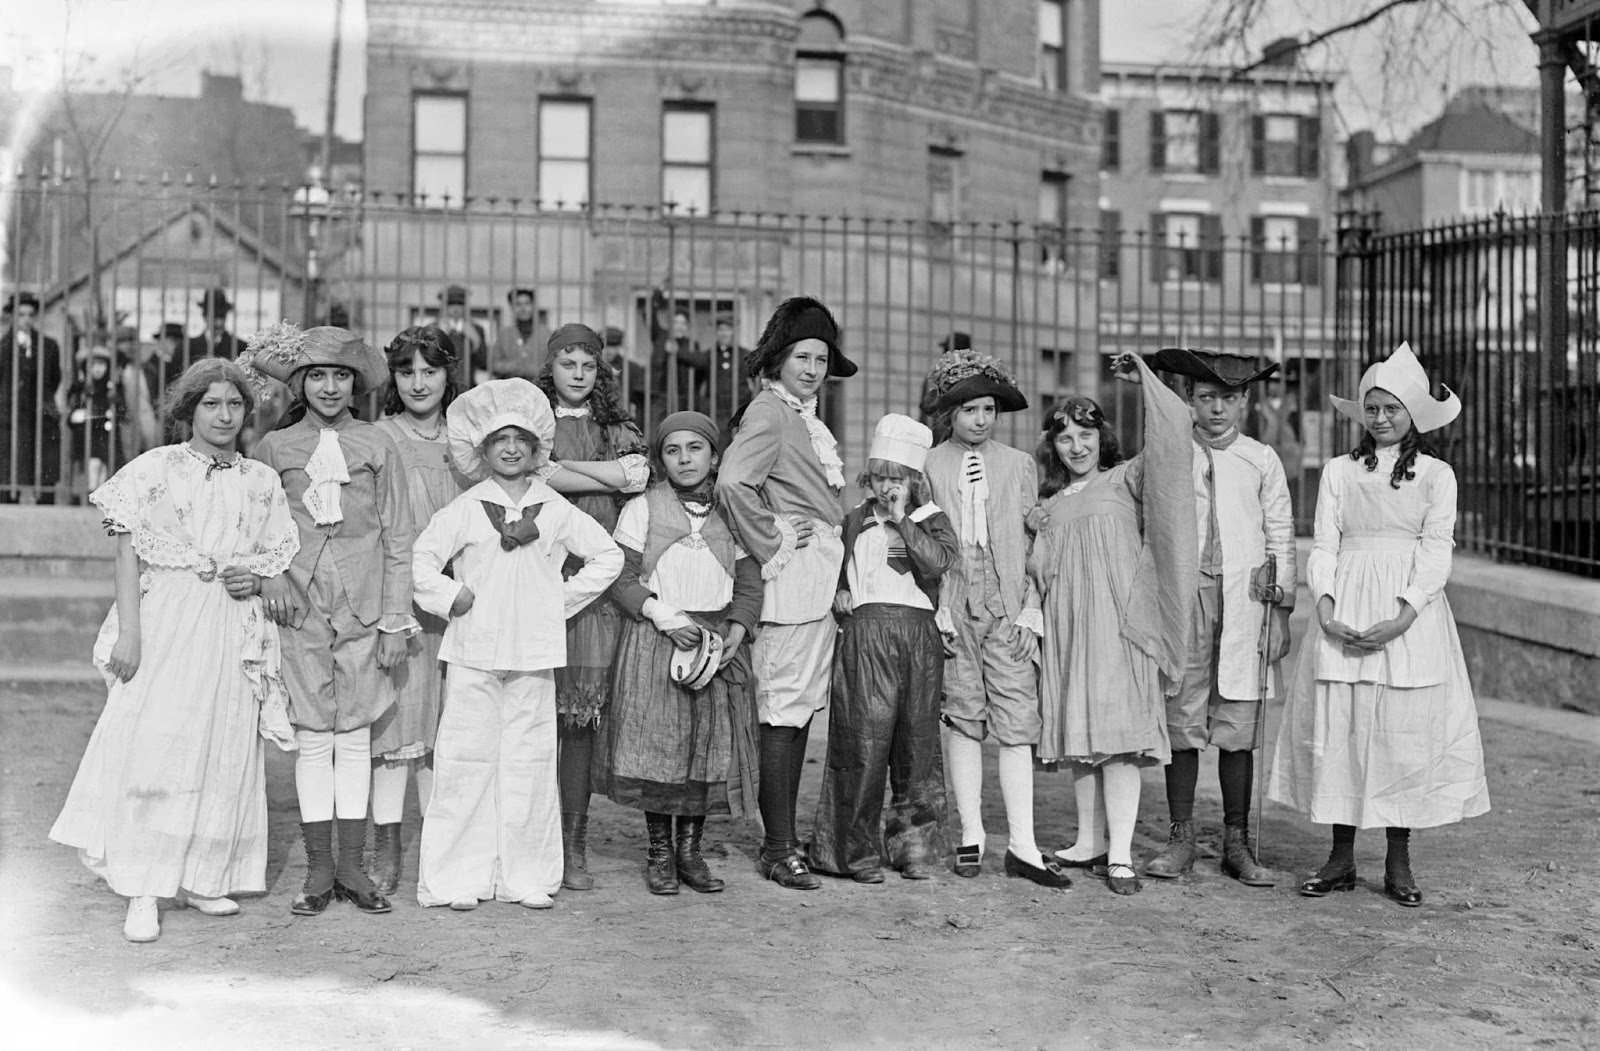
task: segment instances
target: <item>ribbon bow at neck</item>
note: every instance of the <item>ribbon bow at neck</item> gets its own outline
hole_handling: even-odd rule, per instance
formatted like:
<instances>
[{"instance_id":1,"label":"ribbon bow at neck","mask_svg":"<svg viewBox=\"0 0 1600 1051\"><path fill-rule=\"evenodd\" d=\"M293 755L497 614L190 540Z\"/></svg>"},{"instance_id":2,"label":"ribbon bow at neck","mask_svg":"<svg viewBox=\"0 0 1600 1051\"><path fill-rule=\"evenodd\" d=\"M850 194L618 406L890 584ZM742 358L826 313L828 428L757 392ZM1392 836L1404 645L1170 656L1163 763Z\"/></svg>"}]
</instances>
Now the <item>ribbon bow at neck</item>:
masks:
<instances>
[{"instance_id":1,"label":"ribbon bow at neck","mask_svg":"<svg viewBox=\"0 0 1600 1051\"><path fill-rule=\"evenodd\" d=\"M987 506L989 491L984 458L977 450L967 450L964 454L960 480L960 495L963 536L981 548L986 548L988 543Z\"/></svg>"},{"instance_id":2,"label":"ribbon bow at neck","mask_svg":"<svg viewBox=\"0 0 1600 1051\"><path fill-rule=\"evenodd\" d=\"M862 531L880 526L885 529L886 561L890 569L901 574L909 573L912 568L905 542L899 530L889 528L889 522L872 515L863 520Z\"/></svg>"},{"instance_id":3,"label":"ribbon bow at neck","mask_svg":"<svg viewBox=\"0 0 1600 1051\"><path fill-rule=\"evenodd\" d=\"M505 506L489 501L480 501L491 524L500 535L500 545L504 551L512 551L538 538L541 534L535 520L542 505L535 505L525 513L518 510L516 517L512 517Z\"/></svg>"}]
</instances>

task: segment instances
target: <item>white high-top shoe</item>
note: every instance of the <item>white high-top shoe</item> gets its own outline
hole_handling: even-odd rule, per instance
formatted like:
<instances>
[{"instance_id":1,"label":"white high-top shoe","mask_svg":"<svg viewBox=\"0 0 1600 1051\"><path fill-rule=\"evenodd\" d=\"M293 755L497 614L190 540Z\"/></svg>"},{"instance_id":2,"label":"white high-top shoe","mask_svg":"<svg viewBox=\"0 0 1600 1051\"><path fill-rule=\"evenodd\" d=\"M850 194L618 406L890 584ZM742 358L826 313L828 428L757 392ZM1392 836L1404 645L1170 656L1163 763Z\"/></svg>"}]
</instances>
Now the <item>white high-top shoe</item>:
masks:
<instances>
[{"instance_id":1,"label":"white high-top shoe","mask_svg":"<svg viewBox=\"0 0 1600 1051\"><path fill-rule=\"evenodd\" d=\"M124 926L124 935L128 941L138 943L154 942L159 937L160 931L157 898L153 896L140 896L130 898Z\"/></svg>"}]
</instances>

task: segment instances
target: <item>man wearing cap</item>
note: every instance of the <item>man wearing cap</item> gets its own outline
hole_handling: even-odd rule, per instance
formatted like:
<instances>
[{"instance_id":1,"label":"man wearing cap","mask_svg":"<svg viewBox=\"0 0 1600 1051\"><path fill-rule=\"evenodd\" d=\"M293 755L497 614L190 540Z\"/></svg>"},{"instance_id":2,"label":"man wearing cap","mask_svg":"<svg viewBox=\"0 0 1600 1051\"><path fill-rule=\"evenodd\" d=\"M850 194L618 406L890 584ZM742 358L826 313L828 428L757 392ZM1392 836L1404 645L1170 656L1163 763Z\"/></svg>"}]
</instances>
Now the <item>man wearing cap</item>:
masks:
<instances>
[{"instance_id":1,"label":"man wearing cap","mask_svg":"<svg viewBox=\"0 0 1600 1051\"><path fill-rule=\"evenodd\" d=\"M249 348L245 342L236 338L227 328L227 316L234 309L224 289L216 287L206 291L197 302L205 326L204 330L189 341L187 358L183 367L205 357L212 356L235 359Z\"/></svg>"},{"instance_id":2,"label":"man wearing cap","mask_svg":"<svg viewBox=\"0 0 1600 1051\"><path fill-rule=\"evenodd\" d=\"M1191 871L1197 851L1193 814L1200 748L1216 745L1224 816L1223 872L1249 886L1272 886L1276 876L1256 861L1248 834L1254 756L1264 702L1260 660L1264 646L1268 663L1279 662L1289 649L1289 616L1295 600L1296 562L1291 503L1283 466L1273 449L1241 433L1239 425L1248 405L1248 385L1272 374L1278 365L1238 354L1167 348L1150 358L1152 368L1186 377L1196 453L1193 462L1200 565L1194 617L1183 676L1176 694L1166 700L1172 760L1165 773L1171 827L1168 846L1147 865L1147 875L1170 880ZM1268 613L1252 598L1251 579L1268 565L1274 559L1279 598Z\"/></svg>"},{"instance_id":3,"label":"man wearing cap","mask_svg":"<svg viewBox=\"0 0 1600 1051\"><path fill-rule=\"evenodd\" d=\"M668 300L660 289L653 293L651 317L652 347L650 388L652 400L651 413L653 419L658 420L667 413L686 409L699 411L706 408L705 393L710 356L690 335L691 319L687 309L675 305L668 314Z\"/></svg>"},{"instance_id":4,"label":"man wearing cap","mask_svg":"<svg viewBox=\"0 0 1600 1051\"><path fill-rule=\"evenodd\" d=\"M487 339L483 328L468 317L467 289L460 285L449 285L440 295L442 306L434 325L449 335L460 362L458 382L463 390L490 378L487 356Z\"/></svg>"},{"instance_id":5,"label":"man wearing cap","mask_svg":"<svg viewBox=\"0 0 1600 1051\"><path fill-rule=\"evenodd\" d=\"M12 323L0 336L0 502L16 503L24 487L50 488L57 483L60 465L60 422L66 413L66 386L58 342L36 329L39 300L33 293L24 292L11 297ZM41 503L54 503L54 494L41 491L36 496Z\"/></svg>"},{"instance_id":6,"label":"man wearing cap","mask_svg":"<svg viewBox=\"0 0 1600 1051\"><path fill-rule=\"evenodd\" d=\"M512 323L500 327L497 332L490 364L494 378L518 377L535 380L543 363L546 349L551 333L538 317L535 291L530 288L515 288L506 297L512 313Z\"/></svg>"}]
</instances>

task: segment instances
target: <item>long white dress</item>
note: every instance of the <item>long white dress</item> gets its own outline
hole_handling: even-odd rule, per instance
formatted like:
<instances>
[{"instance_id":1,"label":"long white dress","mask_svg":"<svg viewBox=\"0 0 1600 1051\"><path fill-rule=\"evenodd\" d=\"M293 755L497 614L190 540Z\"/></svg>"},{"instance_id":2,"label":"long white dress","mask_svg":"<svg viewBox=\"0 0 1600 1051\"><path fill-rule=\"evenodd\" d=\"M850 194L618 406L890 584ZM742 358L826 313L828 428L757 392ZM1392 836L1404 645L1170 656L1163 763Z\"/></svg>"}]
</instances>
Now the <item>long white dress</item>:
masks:
<instances>
[{"instance_id":1,"label":"long white dress","mask_svg":"<svg viewBox=\"0 0 1600 1051\"><path fill-rule=\"evenodd\" d=\"M1453 470L1437 458L1418 456L1413 478L1393 488L1390 481L1399 450L1392 446L1379 451L1376 469L1343 455L1324 467L1316 509L1315 542L1306 570L1312 601L1333 597L1334 617L1357 631L1397 615L1401 599L1418 611L1411 628L1376 652L1347 650L1313 625L1302 647L1287 700L1268 786L1268 796L1301 812L1315 822L1360 826L1435 827L1485 813L1489 804L1475 703L1456 627L1444 590L1450 572L1457 489Z\"/></svg>"},{"instance_id":2,"label":"long white dress","mask_svg":"<svg viewBox=\"0 0 1600 1051\"><path fill-rule=\"evenodd\" d=\"M223 468L184 444L144 452L91 494L112 532L130 534L140 565L141 654L137 673L125 684L110 674L105 664L118 634L118 612L113 605L95 643L94 658L110 685L106 703L50 838L79 849L82 861L120 895L170 897L182 890L203 897L264 891L268 836L262 737L292 748L285 691L280 677L277 627L265 618L259 596L237 601L228 595L217 570L233 564L265 577L285 571L298 548L298 534L276 472L242 456Z\"/></svg>"}]
</instances>

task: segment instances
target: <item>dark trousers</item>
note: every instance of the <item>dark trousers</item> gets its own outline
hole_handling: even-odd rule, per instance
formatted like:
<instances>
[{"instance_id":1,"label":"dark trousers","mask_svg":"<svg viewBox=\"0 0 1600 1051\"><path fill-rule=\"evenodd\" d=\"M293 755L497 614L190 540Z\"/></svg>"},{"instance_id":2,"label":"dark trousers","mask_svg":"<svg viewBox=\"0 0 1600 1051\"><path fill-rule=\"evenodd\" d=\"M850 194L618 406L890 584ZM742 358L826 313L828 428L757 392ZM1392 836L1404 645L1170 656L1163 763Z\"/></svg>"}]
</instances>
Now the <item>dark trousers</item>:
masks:
<instances>
[{"instance_id":1,"label":"dark trousers","mask_svg":"<svg viewBox=\"0 0 1600 1051\"><path fill-rule=\"evenodd\" d=\"M911 862L938 863L946 851L943 828L946 805L939 723L944 655L932 612L897 605L871 604L860 607L847 620L836 651L831 690L827 758L810 855L814 869L844 875L887 864L898 869ZM891 800L885 814L884 793L886 774Z\"/></svg>"}]
</instances>

